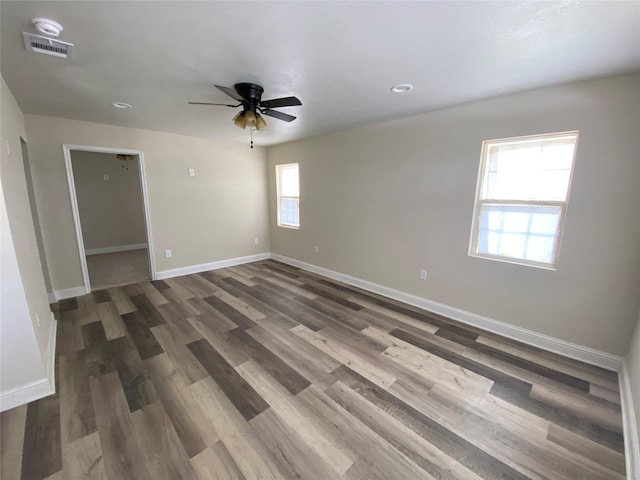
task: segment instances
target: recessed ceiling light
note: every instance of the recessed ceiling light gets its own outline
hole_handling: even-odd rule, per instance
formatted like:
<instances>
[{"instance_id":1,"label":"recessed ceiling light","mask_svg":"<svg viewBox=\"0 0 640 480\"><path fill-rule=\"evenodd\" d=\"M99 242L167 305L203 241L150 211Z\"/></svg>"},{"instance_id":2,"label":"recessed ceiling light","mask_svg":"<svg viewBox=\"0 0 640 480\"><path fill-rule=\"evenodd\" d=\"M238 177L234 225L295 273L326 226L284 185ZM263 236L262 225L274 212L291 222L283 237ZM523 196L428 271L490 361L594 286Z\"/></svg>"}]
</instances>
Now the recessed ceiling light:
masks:
<instances>
[{"instance_id":1,"label":"recessed ceiling light","mask_svg":"<svg viewBox=\"0 0 640 480\"><path fill-rule=\"evenodd\" d=\"M410 84L406 83L402 83L404 84L399 84L394 86L389 90L394 93L404 93L413 90L414 86Z\"/></svg>"},{"instance_id":2,"label":"recessed ceiling light","mask_svg":"<svg viewBox=\"0 0 640 480\"><path fill-rule=\"evenodd\" d=\"M113 102L112 105L117 108L122 109L129 109L133 108L132 105L122 102Z\"/></svg>"}]
</instances>

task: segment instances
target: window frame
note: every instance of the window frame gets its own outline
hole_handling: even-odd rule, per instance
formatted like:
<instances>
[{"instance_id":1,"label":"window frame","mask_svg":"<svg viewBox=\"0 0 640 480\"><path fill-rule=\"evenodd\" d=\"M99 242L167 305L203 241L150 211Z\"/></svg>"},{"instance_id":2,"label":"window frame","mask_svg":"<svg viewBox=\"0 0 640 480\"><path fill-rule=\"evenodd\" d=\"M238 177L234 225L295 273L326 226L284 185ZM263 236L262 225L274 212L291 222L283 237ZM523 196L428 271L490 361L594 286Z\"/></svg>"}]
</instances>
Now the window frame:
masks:
<instances>
[{"instance_id":1,"label":"window frame","mask_svg":"<svg viewBox=\"0 0 640 480\"><path fill-rule=\"evenodd\" d=\"M281 164L275 165L276 179L277 214L277 227L299 230L301 222L300 221L300 168L299 163L290 163L286 164ZM298 178L298 196L296 197L281 195L282 188L281 183L281 169L294 166L297 168ZM297 201L298 211L298 225L283 222L281 204L282 199L288 199Z\"/></svg>"},{"instance_id":2,"label":"window frame","mask_svg":"<svg viewBox=\"0 0 640 480\"><path fill-rule=\"evenodd\" d=\"M579 139L579 130L570 131L487 140L483 140L477 180L468 256L550 270L557 270L558 262L571 190ZM489 148L495 144L523 143L529 141L551 140L571 136L575 136L573 155L571 161L566 197L564 201L556 200L523 200L482 198L487 165ZM553 257L550 263L478 252L478 246L480 234L480 216L484 205L510 206L514 207L523 206L560 207L560 215L554 239Z\"/></svg>"}]
</instances>

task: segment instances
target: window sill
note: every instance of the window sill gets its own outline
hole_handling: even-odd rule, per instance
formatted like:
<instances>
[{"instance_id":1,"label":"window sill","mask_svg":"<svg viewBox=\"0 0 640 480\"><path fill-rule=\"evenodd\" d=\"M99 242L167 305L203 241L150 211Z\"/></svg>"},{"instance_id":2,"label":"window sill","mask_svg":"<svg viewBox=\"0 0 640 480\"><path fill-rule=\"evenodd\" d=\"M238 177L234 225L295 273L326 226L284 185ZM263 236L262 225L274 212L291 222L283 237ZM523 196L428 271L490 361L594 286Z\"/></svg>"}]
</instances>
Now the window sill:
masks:
<instances>
[{"instance_id":1,"label":"window sill","mask_svg":"<svg viewBox=\"0 0 640 480\"><path fill-rule=\"evenodd\" d=\"M527 267L531 267L551 271L557 271L557 265L546 264L542 263L531 262L524 260L516 259L512 258L489 255L475 253L471 253L467 254L471 257L476 258L490 260L518 265Z\"/></svg>"}]
</instances>

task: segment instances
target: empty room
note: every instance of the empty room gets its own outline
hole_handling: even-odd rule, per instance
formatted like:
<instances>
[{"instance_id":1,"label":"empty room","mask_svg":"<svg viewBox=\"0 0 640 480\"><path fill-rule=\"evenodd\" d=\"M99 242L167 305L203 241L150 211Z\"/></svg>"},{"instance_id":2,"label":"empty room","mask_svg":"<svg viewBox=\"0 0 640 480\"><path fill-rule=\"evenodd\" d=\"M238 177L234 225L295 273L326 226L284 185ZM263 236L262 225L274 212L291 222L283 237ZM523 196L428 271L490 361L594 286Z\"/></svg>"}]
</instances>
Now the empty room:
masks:
<instances>
[{"instance_id":1,"label":"empty room","mask_svg":"<svg viewBox=\"0 0 640 480\"><path fill-rule=\"evenodd\" d=\"M147 479L640 480L640 2L479 2L11 1L0 0L0 275L0 477L4 480Z\"/></svg>"}]
</instances>

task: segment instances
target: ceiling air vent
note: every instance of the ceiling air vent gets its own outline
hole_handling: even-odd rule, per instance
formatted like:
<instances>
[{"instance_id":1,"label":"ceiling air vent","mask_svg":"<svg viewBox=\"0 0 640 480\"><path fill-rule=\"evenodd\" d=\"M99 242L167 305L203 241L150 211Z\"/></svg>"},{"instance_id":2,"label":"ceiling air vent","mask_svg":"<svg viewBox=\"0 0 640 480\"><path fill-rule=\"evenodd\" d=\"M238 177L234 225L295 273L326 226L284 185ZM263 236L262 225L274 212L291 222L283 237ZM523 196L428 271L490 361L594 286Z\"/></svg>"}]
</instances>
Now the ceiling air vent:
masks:
<instances>
[{"instance_id":1,"label":"ceiling air vent","mask_svg":"<svg viewBox=\"0 0 640 480\"><path fill-rule=\"evenodd\" d=\"M70 58L72 52L73 44L39 35L23 32L23 36L26 49L29 51L51 55L63 58Z\"/></svg>"}]
</instances>

